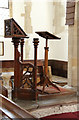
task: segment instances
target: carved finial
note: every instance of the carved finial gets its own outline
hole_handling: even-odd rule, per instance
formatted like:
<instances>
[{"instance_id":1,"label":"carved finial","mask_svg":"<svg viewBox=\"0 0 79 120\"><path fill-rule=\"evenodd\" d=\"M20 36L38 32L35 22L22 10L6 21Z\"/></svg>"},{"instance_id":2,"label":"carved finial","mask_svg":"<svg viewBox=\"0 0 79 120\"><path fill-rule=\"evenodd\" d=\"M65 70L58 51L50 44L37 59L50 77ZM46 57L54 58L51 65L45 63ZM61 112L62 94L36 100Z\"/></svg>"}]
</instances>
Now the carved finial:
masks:
<instances>
[{"instance_id":1,"label":"carved finial","mask_svg":"<svg viewBox=\"0 0 79 120\"><path fill-rule=\"evenodd\" d=\"M39 39L38 38L34 38L33 40L34 46L37 46L39 42Z\"/></svg>"}]
</instances>

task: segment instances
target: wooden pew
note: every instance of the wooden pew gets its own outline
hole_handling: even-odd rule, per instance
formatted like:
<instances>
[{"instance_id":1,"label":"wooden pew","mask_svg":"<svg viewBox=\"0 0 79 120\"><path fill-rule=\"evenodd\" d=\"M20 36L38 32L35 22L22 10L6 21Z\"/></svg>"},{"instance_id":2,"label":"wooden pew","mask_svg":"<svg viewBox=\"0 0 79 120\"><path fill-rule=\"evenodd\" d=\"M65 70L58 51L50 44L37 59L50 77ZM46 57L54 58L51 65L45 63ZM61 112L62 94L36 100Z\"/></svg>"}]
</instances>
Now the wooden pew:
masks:
<instances>
[{"instance_id":1,"label":"wooden pew","mask_svg":"<svg viewBox=\"0 0 79 120\"><path fill-rule=\"evenodd\" d=\"M16 104L15 103L7 98L1 94L0 94L0 113L2 113L2 118L8 118L8 120L14 120L14 118L17 118L18 120L20 119L21 120L25 119L26 120L30 119L30 120L39 120L32 115L29 112L23 109L19 106ZM1 114L0 114L1 115ZM1 117L1 116L0 117Z\"/></svg>"}]
</instances>

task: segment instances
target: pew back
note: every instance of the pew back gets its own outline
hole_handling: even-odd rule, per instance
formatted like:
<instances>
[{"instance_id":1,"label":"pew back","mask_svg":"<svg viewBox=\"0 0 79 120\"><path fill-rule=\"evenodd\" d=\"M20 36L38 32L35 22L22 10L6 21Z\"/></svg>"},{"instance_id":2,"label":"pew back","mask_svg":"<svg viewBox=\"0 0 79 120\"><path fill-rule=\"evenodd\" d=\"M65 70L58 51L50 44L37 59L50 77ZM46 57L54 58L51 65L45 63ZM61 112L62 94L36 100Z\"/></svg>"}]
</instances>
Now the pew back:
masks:
<instances>
[{"instance_id":1,"label":"pew back","mask_svg":"<svg viewBox=\"0 0 79 120\"><path fill-rule=\"evenodd\" d=\"M33 120L37 120L37 118L36 118L27 111L23 109L12 101L7 98L4 96L0 94L0 113L2 113L2 118L7 118L11 120L15 119L14 118L22 120L24 119L28 120L27 119Z\"/></svg>"}]
</instances>

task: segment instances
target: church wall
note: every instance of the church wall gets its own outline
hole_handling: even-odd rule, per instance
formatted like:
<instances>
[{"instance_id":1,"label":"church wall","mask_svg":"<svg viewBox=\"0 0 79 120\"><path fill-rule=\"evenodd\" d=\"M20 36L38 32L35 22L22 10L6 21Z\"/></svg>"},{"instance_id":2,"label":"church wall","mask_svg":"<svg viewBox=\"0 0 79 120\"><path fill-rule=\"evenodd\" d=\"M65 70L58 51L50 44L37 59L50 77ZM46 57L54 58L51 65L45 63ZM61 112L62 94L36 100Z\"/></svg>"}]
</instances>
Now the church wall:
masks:
<instances>
[{"instance_id":1,"label":"church wall","mask_svg":"<svg viewBox=\"0 0 79 120\"><path fill-rule=\"evenodd\" d=\"M49 26L48 24L49 28L49 32L50 31L56 35L61 37L61 40L57 40L51 41L49 43L50 48L49 53L49 58L52 59L52 58L55 59L67 61L68 59L68 26L65 25L66 11L65 13L66 9L66 1L63 1L59 0L62 2L57 2L57 1L53 3L49 2L48 7L48 18ZM53 8L52 6L53 4Z\"/></svg>"},{"instance_id":2,"label":"church wall","mask_svg":"<svg viewBox=\"0 0 79 120\"><path fill-rule=\"evenodd\" d=\"M13 59L13 46L11 44L11 39L5 38L4 37L4 21L5 19L9 19L10 18L9 14L8 1L8 0L4 1L3 0L3 4L0 0L0 42L4 42L4 49L3 47L4 51L4 54L0 56L0 60L3 60L6 59L4 60L11 59L9 60ZM1 6L2 4L2 8Z\"/></svg>"},{"instance_id":3,"label":"church wall","mask_svg":"<svg viewBox=\"0 0 79 120\"><path fill-rule=\"evenodd\" d=\"M56 35L62 38L61 39L60 41L49 41L49 59L55 59L60 60L67 61L68 57L68 47L67 30L67 26L65 26L65 6L64 2L59 2L61 3L55 2L53 3L52 1L48 2L49 1L44 1L44 2L40 0L39 2L33 1L32 2L29 0L30 1L18 0L13 0L13 2L10 2L10 12L9 10L10 17L13 17L16 21L24 30L28 35L30 38L26 40L25 39L24 55L24 59L33 59L34 55L33 56L34 47L32 42L34 37L39 37L40 42L38 48L38 59L44 59L44 55L45 39L44 39L40 37L36 34L35 35L35 31L42 31L40 30L48 31L55 34ZM0 59L9 59L9 60L14 58L14 54L13 43L11 43L11 39L9 40L4 44L8 46L4 49L7 50L4 57L0 57ZM9 45L9 49L7 49L8 47ZM10 54L8 54L9 52L10 50Z\"/></svg>"},{"instance_id":4,"label":"church wall","mask_svg":"<svg viewBox=\"0 0 79 120\"><path fill-rule=\"evenodd\" d=\"M78 14L79 5L76 1L75 10L75 16L74 25L69 26L68 29L68 34L69 32L68 37L68 76L69 80L68 83L70 86L75 86L76 87L78 83L77 79L78 81L77 76L77 61L78 63L77 58L77 54L78 50L77 52L78 46L77 42L78 44L78 31L77 33L78 27L78 23L79 19L77 14Z\"/></svg>"},{"instance_id":5,"label":"church wall","mask_svg":"<svg viewBox=\"0 0 79 120\"><path fill-rule=\"evenodd\" d=\"M68 28L69 27L65 26L65 6L66 8L65 4L66 5L65 1L63 2L56 2L52 3L54 2L48 2L48 0L45 4L45 1L43 4L43 1L41 6L41 2L36 2L39 3L41 7L40 8L37 6L39 5L35 3L34 6L32 4L33 11L30 13L32 14L34 10L35 11L36 11L36 15L35 12L34 11L34 16L33 14L34 20L32 17L32 21L34 21L33 24L34 22L33 29L34 31L38 30L42 31L40 30L46 30L60 37L61 37L61 38L60 42L59 40L52 40L54 41L49 40L49 59L54 59L66 61L68 60ZM41 45L41 40L43 41L43 38L40 38L39 48L39 52L41 49L41 54L40 52L38 57L40 58L44 58L44 50L43 46L45 46L45 40L43 44L43 42L42 43ZM41 15L39 14L37 13L41 13ZM41 20L42 17L42 22ZM36 9L37 7L37 10ZM38 9L39 8L39 11Z\"/></svg>"},{"instance_id":6,"label":"church wall","mask_svg":"<svg viewBox=\"0 0 79 120\"><path fill-rule=\"evenodd\" d=\"M78 0L78 4L77 7L78 5L77 9L78 13L77 11L77 28L78 26L77 33L77 85L78 95L79 93L79 13L78 15L79 11L79 2Z\"/></svg>"}]
</instances>

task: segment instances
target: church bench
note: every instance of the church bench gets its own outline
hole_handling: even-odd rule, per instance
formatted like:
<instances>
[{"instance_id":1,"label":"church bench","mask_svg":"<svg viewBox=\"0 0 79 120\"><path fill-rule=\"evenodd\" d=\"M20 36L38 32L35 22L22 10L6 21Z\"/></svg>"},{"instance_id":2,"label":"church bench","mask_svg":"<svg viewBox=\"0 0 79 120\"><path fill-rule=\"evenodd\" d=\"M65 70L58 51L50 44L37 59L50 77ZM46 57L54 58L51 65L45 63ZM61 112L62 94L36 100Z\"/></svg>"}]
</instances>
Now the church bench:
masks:
<instances>
[{"instance_id":1,"label":"church bench","mask_svg":"<svg viewBox=\"0 0 79 120\"><path fill-rule=\"evenodd\" d=\"M6 118L5 117L11 120L14 120L12 119L17 118L23 120L24 118L27 119L37 120L37 118L36 118L27 111L23 109L12 101L0 94L0 113L2 113L2 118Z\"/></svg>"}]
</instances>

